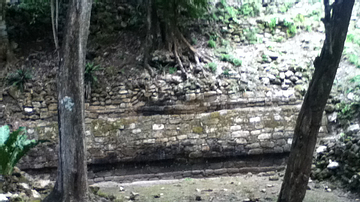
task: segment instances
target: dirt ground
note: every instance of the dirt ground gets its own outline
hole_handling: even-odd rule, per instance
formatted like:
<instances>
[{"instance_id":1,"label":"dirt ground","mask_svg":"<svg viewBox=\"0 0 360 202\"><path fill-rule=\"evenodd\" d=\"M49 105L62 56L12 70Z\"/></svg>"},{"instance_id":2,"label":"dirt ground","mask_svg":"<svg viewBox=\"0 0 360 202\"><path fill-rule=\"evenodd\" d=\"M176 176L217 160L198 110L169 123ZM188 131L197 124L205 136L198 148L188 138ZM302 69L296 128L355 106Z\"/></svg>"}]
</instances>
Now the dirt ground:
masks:
<instances>
[{"instance_id":1,"label":"dirt ground","mask_svg":"<svg viewBox=\"0 0 360 202\"><path fill-rule=\"evenodd\" d=\"M118 201L162 202L183 202L196 201L219 202L231 202L276 201L281 187L283 173L271 173L265 173L253 174L249 173L245 175L229 176L197 179L189 178L173 180L145 181L121 184L112 182L106 182L98 183L91 186L96 186L100 187L99 193L103 195L112 195L116 197ZM360 198L352 194L325 182L319 183L311 181L304 202L351 202L360 201Z\"/></svg>"}]
</instances>

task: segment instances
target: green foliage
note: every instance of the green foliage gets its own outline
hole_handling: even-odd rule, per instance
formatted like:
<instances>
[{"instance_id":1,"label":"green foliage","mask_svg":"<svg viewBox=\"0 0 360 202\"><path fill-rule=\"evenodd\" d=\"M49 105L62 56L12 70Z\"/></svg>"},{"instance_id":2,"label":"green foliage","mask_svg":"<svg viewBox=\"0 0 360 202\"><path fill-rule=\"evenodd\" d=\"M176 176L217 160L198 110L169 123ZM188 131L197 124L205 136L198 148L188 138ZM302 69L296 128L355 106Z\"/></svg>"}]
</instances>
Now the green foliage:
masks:
<instances>
[{"instance_id":1,"label":"green foliage","mask_svg":"<svg viewBox=\"0 0 360 202\"><path fill-rule=\"evenodd\" d=\"M5 125L5 126L0 127L0 157L1 155L0 162L0 174L7 176L12 173L14 167L23 156L32 148L41 143L47 141L41 140L31 140L27 139L26 131L24 127L21 127L17 130L11 133L10 132L9 126Z\"/></svg>"},{"instance_id":2,"label":"green foliage","mask_svg":"<svg viewBox=\"0 0 360 202\"><path fill-rule=\"evenodd\" d=\"M349 82L347 86L348 89L347 89L346 93L355 92L359 92L360 88L360 75L357 75L349 79Z\"/></svg>"},{"instance_id":3,"label":"green foliage","mask_svg":"<svg viewBox=\"0 0 360 202\"><path fill-rule=\"evenodd\" d=\"M237 67L241 66L242 64L242 60L236 58L232 60L232 64Z\"/></svg>"},{"instance_id":4,"label":"green foliage","mask_svg":"<svg viewBox=\"0 0 360 202\"><path fill-rule=\"evenodd\" d=\"M280 36L279 36L275 38L275 42L276 42L280 43L284 41L284 37Z\"/></svg>"},{"instance_id":5,"label":"green foliage","mask_svg":"<svg viewBox=\"0 0 360 202\"><path fill-rule=\"evenodd\" d=\"M347 34L346 42L353 42L355 38L355 35L353 34Z\"/></svg>"},{"instance_id":6,"label":"green foliage","mask_svg":"<svg viewBox=\"0 0 360 202\"><path fill-rule=\"evenodd\" d=\"M294 37L296 35L297 31L296 24L295 26L293 22L291 22L284 20L284 26L287 27L287 35L290 37Z\"/></svg>"},{"instance_id":7,"label":"green foliage","mask_svg":"<svg viewBox=\"0 0 360 202\"><path fill-rule=\"evenodd\" d=\"M349 80L350 83L354 83L357 84L357 87L360 87L360 75L357 75L353 77Z\"/></svg>"},{"instance_id":8,"label":"green foliage","mask_svg":"<svg viewBox=\"0 0 360 202\"><path fill-rule=\"evenodd\" d=\"M307 32L311 32L312 31L312 27L309 25L308 24L305 28L305 29Z\"/></svg>"},{"instance_id":9,"label":"green foliage","mask_svg":"<svg viewBox=\"0 0 360 202\"><path fill-rule=\"evenodd\" d=\"M303 23L305 20L304 16L301 14L297 14L295 18L294 17L294 22L298 22Z\"/></svg>"},{"instance_id":10,"label":"green foliage","mask_svg":"<svg viewBox=\"0 0 360 202\"><path fill-rule=\"evenodd\" d=\"M87 63L85 67L84 76L85 82L86 84L90 83L92 85L96 85L98 80L96 75L95 74L96 71L99 71L103 69L98 65L94 65L94 63Z\"/></svg>"},{"instance_id":11,"label":"green foliage","mask_svg":"<svg viewBox=\"0 0 360 202\"><path fill-rule=\"evenodd\" d=\"M355 54L349 54L348 57L348 59L350 63L355 65L356 67L360 68L360 63L359 56Z\"/></svg>"},{"instance_id":12,"label":"green foliage","mask_svg":"<svg viewBox=\"0 0 360 202\"><path fill-rule=\"evenodd\" d=\"M268 56L264 54L262 56L262 61L264 62L268 62Z\"/></svg>"},{"instance_id":13,"label":"green foliage","mask_svg":"<svg viewBox=\"0 0 360 202\"><path fill-rule=\"evenodd\" d=\"M352 43L357 45L360 46L360 36L352 34L348 34L346 40L347 43Z\"/></svg>"},{"instance_id":14,"label":"green foliage","mask_svg":"<svg viewBox=\"0 0 360 202\"><path fill-rule=\"evenodd\" d=\"M232 63L234 66L238 67L242 65L242 60L235 58L234 57L234 56L227 54L221 54L220 59L221 61L228 62Z\"/></svg>"},{"instance_id":15,"label":"green foliage","mask_svg":"<svg viewBox=\"0 0 360 202\"><path fill-rule=\"evenodd\" d=\"M177 1L161 0L157 0L157 2L159 2L163 4L173 4L173 2L176 2L180 8L186 11L185 14L189 17L194 18L198 18L202 16L207 10L209 3L208 5L208 0L185 0Z\"/></svg>"},{"instance_id":16,"label":"green foliage","mask_svg":"<svg viewBox=\"0 0 360 202\"><path fill-rule=\"evenodd\" d=\"M208 47L213 48L217 47L216 46L216 42L212 39L211 38L208 42Z\"/></svg>"},{"instance_id":17,"label":"green foliage","mask_svg":"<svg viewBox=\"0 0 360 202\"><path fill-rule=\"evenodd\" d=\"M25 85L28 81L32 79L32 75L30 71L26 69L20 69L13 73L10 73L7 77L7 81L8 85L16 86L22 93L24 90Z\"/></svg>"},{"instance_id":18,"label":"green foliage","mask_svg":"<svg viewBox=\"0 0 360 202\"><path fill-rule=\"evenodd\" d=\"M173 74L176 73L177 69L176 67L169 67L169 74Z\"/></svg>"},{"instance_id":19,"label":"green foliage","mask_svg":"<svg viewBox=\"0 0 360 202\"><path fill-rule=\"evenodd\" d=\"M294 5L291 3L284 3L284 5L281 5L279 9L280 14L281 13L285 13Z\"/></svg>"},{"instance_id":20,"label":"green foliage","mask_svg":"<svg viewBox=\"0 0 360 202\"><path fill-rule=\"evenodd\" d=\"M222 39L221 40L221 45L225 47L226 47L230 46L230 42L228 40Z\"/></svg>"},{"instance_id":21,"label":"green foliage","mask_svg":"<svg viewBox=\"0 0 360 202\"><path fill-rule=\"evenodd\" d=\"M208 63L205 67L211 70L211 72L215 73L217 69L217 67L216 63L212 62L210 63Z\"/></svg>"},{"instance_id":22,"label":"green foliage","mask_svg":"<svg viewBox=\"0 0 360 202\"><path fill-rule=\"evenodd\" d=\"M337 104L337 109L339 110L338 117L341 125L348 125L349 123L355 116L358 112L360 108L360 102L352 102L350 103L342 102Z\"/></svg>"},{"instance_id":23,"label":"green foliage","mask_svg":"<svg viewBox=\"0 0 360 202\"><path fill-rule=\"evenodd\" d=\"M158 13L162 13L159 17L168 22L171 23L178 21L178 19L176 19L179 15L181 12L181 16L193 18L199 18L203 16L207 11L208 5L209 5L207 0L184 0L178 1L160 0L156 0L156 6L158 10ZM178 12L176 13L172 12L174 11Z\"/></svg>"},{"instance_id":24,"label":"green foliage","mask_svg":"<svg viewBox=\"0 0 360 202\"><path fill-rule=\"evenodd\" d=\"M221 57L220 61L221 59L221 61L230 62L232 58L232 56L228 54L222 54Z\"/></svg>"},{"instance_id":25,"label":"green foliage","mask_svg":"<svg viewBox=\"0 0 360 202\"><path fill-rule=\"evenodd\" d=\"M269 27L271 31L274 31L276 27L277 23L277 18L275 17L273 18L271 18L269 23L268 21L268 23Z\"/></svg>"},{"instance_id":26,"label":"green foliage","mask_svg":"<svg viewBox=\"0 0 360 202\"><path fill-rule=\"evenodd\" d=\"M251 43L249 44L254 44L258 42L258 39L256 35L258 31L257 28L251 28L249 29L245 29L244 31L244 35L246 39Z\"/></svg>"},{"instance_id":27,"label":"green foliage","mask_svg":"<svg viewBox=\"0 0 360 202\"><path fill-rule=\"evenodd\" d=\"M240 7L239 12L240 14L244 16L248 16L252 17L259 16L260 12L260 5L255 3L256 2L251 2L253 3L246 3L242 6Z\"/></svg>"},{"instance_id":28,"label":"green foliage","mask_svg":"<svg viewBox=\"0 0 360 202\"><path fill-rule=\"evenodd\" d=\"M229 76L230 74L229 75L229 70L227 69L225 69L222 74L225 76Z\"/></svg>"},{"instance_id":29,"label":"green foliage","mask_svg":"<svg viewBox=\"0 0 360 202\"><path fill-rule=\"evenodd\" d=\"M319 10L314 10L309 14L304 17L312 18L312 20L316 21L320 21L321 17L321 11Z\"/></svg>"},{"instance_id":30,"label":"green foliage","mask_svg":"<svg viewBox=\"0 0 360 202\"><path fill-rule=\"evenodd\" d=\"M8 33L10 38L17 41L22 39L31 40L35 40L39 38L43 38L48 36L51 32L51 28L50 7L49 1L39 2L31 2L25 3L21 1L23 3L17 4L11 4L7 7L6 14L6 19L8 27ZM60 13L59 19L61 22L64 16L63 7L61 4L59 9ZM59 23L59 29L62 29L63 25L62 23Z\"/></svg>"}]
</instances>

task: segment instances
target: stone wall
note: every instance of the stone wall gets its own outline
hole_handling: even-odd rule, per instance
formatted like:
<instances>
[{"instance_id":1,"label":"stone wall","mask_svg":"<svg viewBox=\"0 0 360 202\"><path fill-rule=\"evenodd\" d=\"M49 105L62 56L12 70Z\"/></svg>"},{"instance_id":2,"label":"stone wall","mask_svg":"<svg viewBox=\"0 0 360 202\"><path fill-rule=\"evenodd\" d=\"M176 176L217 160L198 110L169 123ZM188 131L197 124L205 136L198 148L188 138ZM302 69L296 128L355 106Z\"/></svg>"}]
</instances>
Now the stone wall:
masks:
<instances>
[{"instance_id":1,"label":"stone wall","mask_svg":"<svg viewBox=\"0 0 360 202\"><path fill-rule=\"evenodd\" d=\"M198 87L193 83L185 84L181 82L174 84L173 80L180 79L175 76L158 80L155 84L150 82L142 88L131 85L131 81L108 86L100 87L94 90L90 99L86 103L86 134L88 153L88 162L93 165L129 162L144 162L179 159L206 159L248 156L264 154L280 154L289 152L293 131L297 116L301 106L301 100L296 95L295 91L290 89L264 92L258 91L234 92L224 84L227 79L221 80L221 85L217 84L212 87L213 83L202 84ZM42 84L28 84L24 94L11 88L3 92L0 104L6 123L13 125L16 129L17 125L27 126L30 138L50 139L51 143L44 144L31 151L21 162L20 167L24 169L53 168L57 165L56 143L57 139L57 103L55 95L56 89L53 79L45 79ZM320 131L322 135L326 134L326 121L323 121Z\"/></svg>"}]
</instances>

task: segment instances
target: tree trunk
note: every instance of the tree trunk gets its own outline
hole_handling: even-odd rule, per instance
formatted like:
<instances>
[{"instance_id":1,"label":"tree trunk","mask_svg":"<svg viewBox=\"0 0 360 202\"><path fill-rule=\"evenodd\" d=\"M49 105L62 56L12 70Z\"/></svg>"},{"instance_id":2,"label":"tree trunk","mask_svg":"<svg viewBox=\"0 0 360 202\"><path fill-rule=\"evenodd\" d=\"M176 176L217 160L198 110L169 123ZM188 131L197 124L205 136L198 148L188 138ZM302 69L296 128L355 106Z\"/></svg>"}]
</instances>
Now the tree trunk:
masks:
<instances>
[{"instance_id":1,"label":"tree trunk","mask_svg":"<svg viewBox=\"0 0 360 202\"><path fill-rule=\"evenodd\" d=\"M278 202L302 202L305 196L306 191L311 169L312 159L315 146L324 108L331 90L332 86L343 50L352 10L354 4L354 0L336 0L334 4L330 6L328 0L324 0L325 8L325 17L323 20L326 31L326 38L320 56L314 60L315 71L307 92L304 98L304 101L297 120L290 154L284 179L278 200Z\"/></svg>"},{"instance_id":2,"label":"tree trunk","mask_svg":"<svg viewBox=\"0 0 360 202\"><path fill-rule=\"evenodd\" d=\"M145 44L144 51L144 58L143 60L144 66L148 71L151 76L154 76L154 73L152 69L149 64L149 61L151 50L153 46L153 42L154 38L152 30L153 21L152 17L153 17L152 13L153 13L152 9L153 9L153 0L147 0L147 16L146 23L147 31Z\"/></svg>"},{"instance_id":3,"label":"tree trunk","mask_svg":"<svg viewBox=\"0 0 360 202\"><path fill-rule=\"evenodd\" d=\"M85 139L84 104L84 74L86 47L89 30L92 0L70 0L66 24L64 39L60 55L58 81L58 112L59 134L59 160L57 178L55 186L50 195L43 200L47 202L82 202L87 201L88 186L87 179L87 168L85 154L86 154Z\"/></svg>"},{"instance_id":4,"label":"tree trunk","mask_svg":"<svg viewBox=\"0 0 360 202\"><path fill-rule=\"evenodd\" d=\"M6 0L0 0L0 70L6 66L7 58L9 49L9 45L6 27L5 15L6 7Z\"/></svg>"}]
</instances>

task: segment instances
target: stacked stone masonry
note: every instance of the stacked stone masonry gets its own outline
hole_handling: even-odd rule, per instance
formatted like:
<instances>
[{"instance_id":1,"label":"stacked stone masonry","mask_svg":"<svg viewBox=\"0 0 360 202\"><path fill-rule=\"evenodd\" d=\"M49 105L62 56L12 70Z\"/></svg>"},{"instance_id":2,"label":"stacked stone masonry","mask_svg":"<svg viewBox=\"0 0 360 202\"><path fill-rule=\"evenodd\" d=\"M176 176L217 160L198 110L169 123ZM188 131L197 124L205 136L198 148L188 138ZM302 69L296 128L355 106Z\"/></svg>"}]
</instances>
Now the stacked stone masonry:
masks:
<instances>
[{"instance_id":1,"label":"stacked stone masonry","mask_svg":"<svg viewBox=\"0 0 360 202\"><path fill-rule=\"evenodd\" d=\"M301 106L301 101L295 94L294 90L284 90L276 92L249 92L236 93L222 89L201 88L183 87L184 91L176 94L176 85L166 88L151 86L145 90L118 84L120 85L95 90L86 104L86 136L88 153L87 158L89 165L97 165L107 163L140 162L181 159L203 159L236 157L265 154L280 154L289 152L296 118ZM20 167L24 169L55 168L57 164L57 102L54 82L46 84L42 87L29 85L24 94L11 89L4 91L0 100L0 115L4 117L6 123L16 127L16 123L27 127L30 138L48 139L52 142L44 144L32 150L21 162ZM327 134L325 119L320 129L321 135Z\"/></svg>"}]
</instances>

